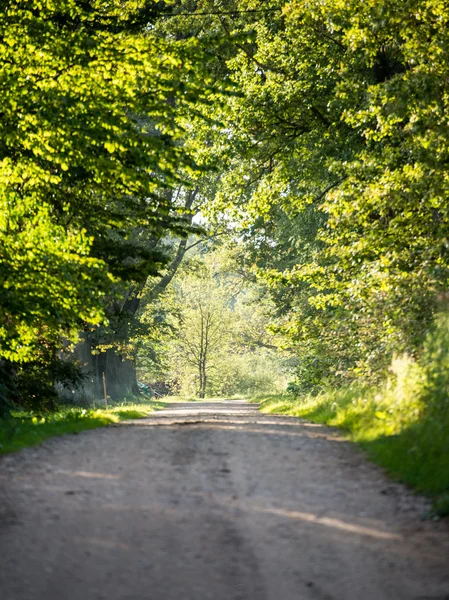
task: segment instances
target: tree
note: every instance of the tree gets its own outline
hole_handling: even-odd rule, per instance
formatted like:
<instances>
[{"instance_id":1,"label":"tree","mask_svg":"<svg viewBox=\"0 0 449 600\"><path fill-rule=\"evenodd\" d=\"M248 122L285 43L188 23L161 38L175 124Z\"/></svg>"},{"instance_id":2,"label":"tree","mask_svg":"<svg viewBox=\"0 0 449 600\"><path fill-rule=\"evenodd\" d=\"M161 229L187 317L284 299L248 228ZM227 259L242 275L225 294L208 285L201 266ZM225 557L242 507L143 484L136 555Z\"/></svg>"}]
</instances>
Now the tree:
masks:
<instances>
[{"instance_id":1,"label":"tree","mask_svg":"<svg viewBox=\"0 0 449 600\"><path fill-rule=\"evenodd\" d=\"M229 345L232 333L232 315L223 292L215 282L204 276L185 278L178 283L177 298L178 305L177 322L177 339L172 346L175 362L193 369L196 392L200 398L204 398L210 386L210 377Z\"/></svg>"},{"instance_id":2,"label":"tree","mask_svg":"<svg viewBox=\"0 0 449 600\"><path fill-rule=\"evenodd\" d=\"M245 394L278 389L287 367L284 360L277 355L276 338L265 329L269 323L268 312L272 307L261 297L257 286L238 269L234 252L223 241L216 243L202 244L199 250L185 262L158 302L147 303L141 319L150 326L140 343L138 365L141 378L148 383L186 395L224 395Z\"/></svg>"},{"instance_id":3,"label":"tree","mask_svg":"<svg viewBox=\"0 0 449 600\"><path fill-rule=\"evenodd\" d=\"M394 351L419 354L440 294L447 288L449 268L446 240L448 236L447 119L448 100L444 85L448 67L447 7L441 0L401 2L317 1L266 2L256 14L253 2L178 1L176 11L195 15L172 17L166 28L222 45L216 56L214 70L231 78L241 92L224 107L214 106L214 113L225 125L200 129L224 171L212 206L240 225L249 247L245 258L253 257L253 268L279 305L273 325L283 331L300 358L300 378L315 388L327 381L342 382L360 375L376 379L387 366Z\"/></svg>"},{"instance_id":4,"label":"tree","mask_svg":"<svg viewBox=\"0 0 449 600\"><path fill-rule=\"evenodd\" d=\"M158 272L165 259L153 242L170 230L185 236L185 221L167 193L159 193L180 181L179 173L195 170L194 159L182 148L183 122L195 102L196 110L210 92L210 77L199 75L199 58L195 41L165 40L152 34L150 25L163 8L163 3L90 0L82 3L73 0L21 3L9 0L3 8L0 33L0 278L4 291L0 305L0 355L3 367L42 361L49 350L61 348L61 336L74 341L79 330L96 327L105 319L106 299L123 293L122 281L139 282Z\"/></svg>"}]
</instances>

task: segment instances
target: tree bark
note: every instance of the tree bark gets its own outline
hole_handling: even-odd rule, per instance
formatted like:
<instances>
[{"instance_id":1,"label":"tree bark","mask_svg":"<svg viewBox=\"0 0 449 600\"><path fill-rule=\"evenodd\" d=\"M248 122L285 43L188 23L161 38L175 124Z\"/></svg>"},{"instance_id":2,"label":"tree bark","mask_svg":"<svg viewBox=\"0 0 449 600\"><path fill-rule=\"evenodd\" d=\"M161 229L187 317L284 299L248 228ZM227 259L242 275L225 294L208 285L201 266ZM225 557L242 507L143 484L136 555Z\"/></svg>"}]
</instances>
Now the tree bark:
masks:
<instances>
[{"instance_id":1,"label":"tree bark","mask_svg":"<svg viewBox=\"0 0 449 600\"><path fill-rule=\"evenodd\" d=\"M81 389L68 394L64 394L65 399L80 403L89 403L100 400L103 396L103 386L102 375L104 372L106 379L108 396L114 401L119 401L128 396L136 395L140 392L137 383L136 368L135 361L122 355L112 348L98 354L93 354L92 342L89 338L89 334L85 334L84 338L77 346L75 350L75 358L81 362L82 369L86 376L86 380ZM165 290L175 276L187 250L187 239L182 239L179 243L175 256L167 268L166 272L150 292L149 301L154 299ZM145 281L141 284L131 289L122 306L116 304L113 308L115 314L123 314L132 318L137 312L140 306L140 295L145 285ZM196 188L188 191L184 207L187 211L191 209L198 191ZM192 221L192 215L187 215L186 220L189 226Z\"/></svg>"}]
</instances>

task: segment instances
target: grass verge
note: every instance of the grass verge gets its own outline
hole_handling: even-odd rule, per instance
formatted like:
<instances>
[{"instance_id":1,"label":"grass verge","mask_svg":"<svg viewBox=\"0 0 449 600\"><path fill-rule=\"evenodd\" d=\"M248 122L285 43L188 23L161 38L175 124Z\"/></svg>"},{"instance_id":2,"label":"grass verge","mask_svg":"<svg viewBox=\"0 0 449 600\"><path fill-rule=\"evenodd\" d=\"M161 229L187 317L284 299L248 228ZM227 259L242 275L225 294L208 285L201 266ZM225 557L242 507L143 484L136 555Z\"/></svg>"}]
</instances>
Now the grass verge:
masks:
<instances>
[{"instance_id":1,"label":"grass verge","mask_svg":"<svg viewBox=\"0 0 449 600\"><path fill-rule=\"evenodd\" d=\"M269 396L256 398L262 412L289 415L303 418L313 422L337 427L345 433L348 439L359 444L367 453L371 460L384 468L392 477L433 498L434 515L449 517L449 449L448 444L449 418L447 414L426 413L419 410L415 403L403 400L397 390L361 389L329 390L317 396L307 396L297 399L285 395Z\"/></svg>"},{"instance_id":2,"label":"grass verge","mask_svg":"<svg viewBox=\"0 0 449 600\"><path fill-rule=\"evenodd\" d=\"M37 414L29 412L13 412L9 418L0 420L0 454L5 454L17 451L25 447L37 445L51 437L67 434L76 434L82 431L106 426L123 420L144 418L150 413L165 406L165 402L149 401L144 404L124 404L105 409L64 408L58 411L44 414Z\"/></svg>"}]
</instances>

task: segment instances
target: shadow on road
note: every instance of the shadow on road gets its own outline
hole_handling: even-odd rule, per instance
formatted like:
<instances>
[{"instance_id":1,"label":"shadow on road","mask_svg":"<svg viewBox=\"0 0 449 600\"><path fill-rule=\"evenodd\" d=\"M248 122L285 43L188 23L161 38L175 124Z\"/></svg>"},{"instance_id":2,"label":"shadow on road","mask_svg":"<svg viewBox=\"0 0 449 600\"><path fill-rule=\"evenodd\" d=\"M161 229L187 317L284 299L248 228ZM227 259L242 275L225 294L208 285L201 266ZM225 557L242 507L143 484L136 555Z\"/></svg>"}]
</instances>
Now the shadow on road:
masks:
<instances>
[{"instance_id":1,"label":"shadow on road","mask_svg":"<svg viewBox=\"0 0 449 600\"><path fill-rule=\"evenodd\" d=\"M12 456L0 462L0 477L3 490L7 490L4 506L14 507L14 519L0 526L0 552L4 558L0 578L2 597L18 600L59 600L63 589L65 600L93 599L123 600L358 600L442 600L449 587L449 537L444 527L418 520L427 503L388 480L379 469L365 461L363 454L328 428L289 418L260 415L256 406L240 402L175 404L147 419L121 423L109 428L52 440L41 447Z\"/></svg>"}]
</instances>

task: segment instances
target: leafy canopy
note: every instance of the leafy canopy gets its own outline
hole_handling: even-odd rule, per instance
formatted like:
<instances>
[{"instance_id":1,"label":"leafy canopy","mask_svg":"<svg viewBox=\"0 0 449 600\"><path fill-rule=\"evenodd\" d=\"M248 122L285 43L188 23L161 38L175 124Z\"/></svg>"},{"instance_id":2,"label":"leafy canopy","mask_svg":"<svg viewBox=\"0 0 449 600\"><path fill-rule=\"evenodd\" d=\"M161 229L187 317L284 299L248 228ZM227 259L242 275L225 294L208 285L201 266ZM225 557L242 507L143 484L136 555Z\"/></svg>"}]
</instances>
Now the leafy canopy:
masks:
<instances>
[{"instance_id":1,"label":"leafy canopy","mask_svg":"<svg viewBox=\"0 0 449 600\"><path fill-rule=\"evenodd\" d=\"M243 260L266 285L279 309L272 324L281 329L300 357L299 378L313 389L327 381L336 382L359 375L377 377L395 352L420 353L441 292L447 289L449 272L448 239L448 97L446 86L449 65L448 8L443 0L409 0L405 2L309 0L255 2L244 1L181 0L173 12L197 14L193 16L174 16L165 27L183 38L195 37L206 44L222 43L214 64L215 72L230 77L241 92L224 107L215 105L213 114L224 123L222 127L199 124L200 133L223 170L211 208L240 226L246 249Z\"/></svg>"},{"instance_id":2,"label":"leafy canopy","mask_svg":"<svg viewBox=\"0 0 449 600\"><path fill-rule=\"evenodd\" d=\"M99 323L103 317L102 299L119 279L142 278L157 268L162 256L149 251L144 242L149 236L158 237L168 229L183 230L169 194L157 192L174 184L182 167L185 172L195 170L195 164L182 147L183 123L196 102L200 104L212 93L211 78L199 73L199 53L195 40L180 41L164 39L153 34L151 22L164 7L164 3L91 0L82 3L75 0L8 0L3 6L0 33L0 278L4 290L0 310L0 356L10 360L34 360L42 344L53 343L61 334L71 338L79 328Z\"/></svg>"}]
</instances>

